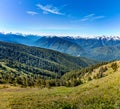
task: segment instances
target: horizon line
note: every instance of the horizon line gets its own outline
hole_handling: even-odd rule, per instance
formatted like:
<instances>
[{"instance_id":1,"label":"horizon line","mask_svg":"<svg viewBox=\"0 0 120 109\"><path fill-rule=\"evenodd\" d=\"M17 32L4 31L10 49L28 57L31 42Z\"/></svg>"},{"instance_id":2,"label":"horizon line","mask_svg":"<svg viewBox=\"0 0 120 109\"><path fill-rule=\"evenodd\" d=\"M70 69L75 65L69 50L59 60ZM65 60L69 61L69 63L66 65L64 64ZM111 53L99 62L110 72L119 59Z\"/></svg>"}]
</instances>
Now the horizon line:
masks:
<instances>
[{"instance_id":1,"label":"horizon line","mask_svg":"<svg viewBox=\"0 0 120 109\"><path fill-rule=\"evenodd\" d=\"M51 34L39 33L35 33L21 32L10 32L0 31L0 33L5 34L10 34L23 35L24 36L31 35L36 36L34 35L38 36L42 36L55 37L53 36L62 37L80 37L84 38L91 37L91 38L104 36L107 37L114 37L112 36L120 37L120 35L107 35L103 34L99 35L88 35L86 34L87 35L83 34L79 35L81 34L77 35L69 35L65 34L67 35L57 34Z\"/></svg>"}]
</instances>

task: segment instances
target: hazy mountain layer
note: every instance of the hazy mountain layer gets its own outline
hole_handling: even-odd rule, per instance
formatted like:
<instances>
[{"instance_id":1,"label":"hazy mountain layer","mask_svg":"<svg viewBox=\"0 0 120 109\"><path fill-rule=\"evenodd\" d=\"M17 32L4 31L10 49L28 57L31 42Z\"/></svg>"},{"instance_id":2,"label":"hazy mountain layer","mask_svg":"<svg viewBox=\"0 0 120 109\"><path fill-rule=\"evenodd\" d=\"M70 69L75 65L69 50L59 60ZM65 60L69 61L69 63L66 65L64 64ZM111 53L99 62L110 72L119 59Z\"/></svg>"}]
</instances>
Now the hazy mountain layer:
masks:
<instances>
[{"instance_id":1,"label":"hazy mountain layer","mask_svg":"<svg viewBox=\"0 0 120 109\"><path fill-rule=\"evenodd\" d=\"M75 38L71 37L56 37L58 36L51 37L39 36L31 35L13 34L2 34L1 32L0 36L0 40L3 41L15 43L18 43L27 45L34 46L51 49L53 50L60 51L60 52L69 54L75 56L80 56L93 59L95 60L104 61L108 61L120 59L120 38L118 36L114 37L104 37L106 36L91 38L83 38L79 37Z\"/></svg>"}]
</instances>

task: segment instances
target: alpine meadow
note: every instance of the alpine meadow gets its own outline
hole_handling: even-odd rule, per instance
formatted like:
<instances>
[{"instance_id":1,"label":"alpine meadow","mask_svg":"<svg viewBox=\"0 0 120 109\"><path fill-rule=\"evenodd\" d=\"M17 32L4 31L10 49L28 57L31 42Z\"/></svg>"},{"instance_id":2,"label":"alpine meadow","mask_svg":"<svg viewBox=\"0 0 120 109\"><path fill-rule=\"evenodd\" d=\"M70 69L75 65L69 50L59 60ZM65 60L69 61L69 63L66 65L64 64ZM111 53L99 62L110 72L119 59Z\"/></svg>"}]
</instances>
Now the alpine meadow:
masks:
<instances>
[{"instance_id":1,"label":"alpine meadow","mask_svg":"<svg viewBox=\"0 0 120 109\"><path fill-rule=\"evenodd\" d=\"M120 1L118 0L72 0L30 0L1 0L0 3L0 109L120 109L120 30Z\"/></svg>"}]
</instances>

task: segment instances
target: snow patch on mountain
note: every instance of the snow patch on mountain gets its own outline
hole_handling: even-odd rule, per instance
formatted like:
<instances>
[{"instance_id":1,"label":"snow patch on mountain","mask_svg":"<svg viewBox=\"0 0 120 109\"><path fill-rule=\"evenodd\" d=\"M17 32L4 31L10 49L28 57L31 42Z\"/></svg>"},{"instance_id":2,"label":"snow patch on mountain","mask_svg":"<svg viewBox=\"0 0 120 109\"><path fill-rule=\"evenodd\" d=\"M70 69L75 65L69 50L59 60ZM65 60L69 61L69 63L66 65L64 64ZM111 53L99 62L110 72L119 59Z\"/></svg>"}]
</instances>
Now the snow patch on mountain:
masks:
<instances>
[{"instance_id":1,"label":"snow patch on mountain","mask_svg":"<svg viewBox=\"0 0 120 109\"><path fill-rule=\"evenodd\" d=\"M69 38L78 39L86 39L86 40L90 39L94 39L101 40L99 39L104 40L120 40L120 36L90 36L86 37L78 36L76 37L71 37Z\"/></svg>"}]
</instances>

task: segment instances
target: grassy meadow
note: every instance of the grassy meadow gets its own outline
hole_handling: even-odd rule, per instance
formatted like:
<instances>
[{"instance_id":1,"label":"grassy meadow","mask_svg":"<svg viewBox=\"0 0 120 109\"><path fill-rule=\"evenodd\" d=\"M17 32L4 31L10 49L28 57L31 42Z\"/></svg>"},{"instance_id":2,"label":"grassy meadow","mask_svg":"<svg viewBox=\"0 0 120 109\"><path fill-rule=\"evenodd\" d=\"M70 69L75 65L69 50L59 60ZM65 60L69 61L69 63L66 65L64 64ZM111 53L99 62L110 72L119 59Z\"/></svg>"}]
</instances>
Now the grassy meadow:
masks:
<instances>
[{"instance_id":1,"label":"grassy meadow","mask_svg":"<svg viewBox=\"0 0 120 109\"><path fill-rule=\"evenodd\" d=\"M75 87L62 87L44 88L24 88L16 87L8 85L1 85L0 88L0 109L120 109L120 70L119 68L116 72L112 73L105 77L100 79L90 81L90 82L82 84L82 85Z\"/></svg>"}]
</instances>

